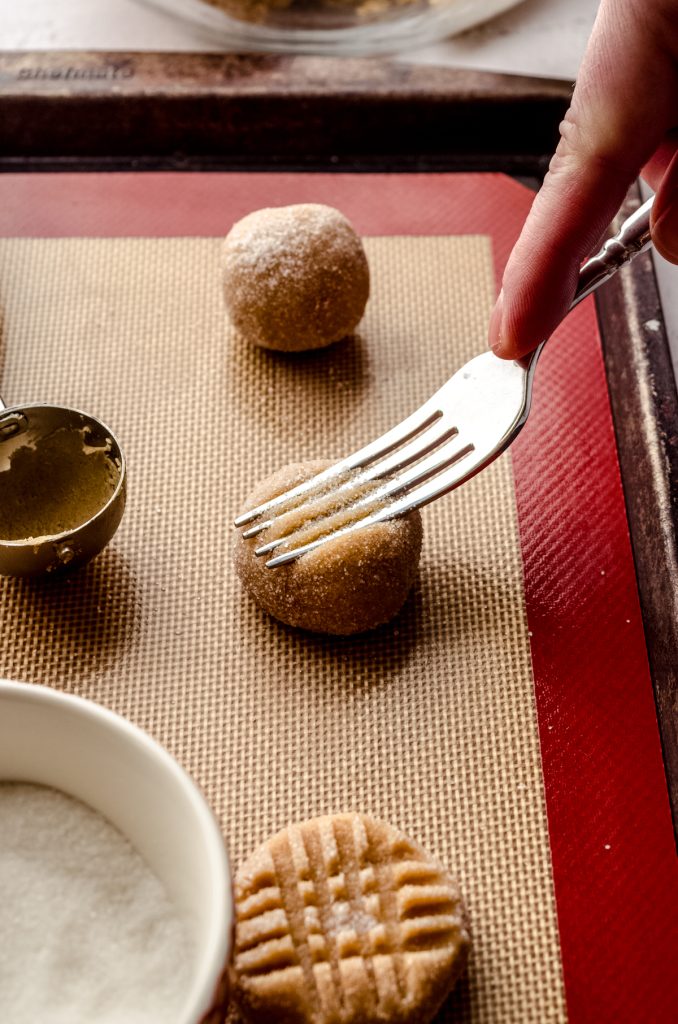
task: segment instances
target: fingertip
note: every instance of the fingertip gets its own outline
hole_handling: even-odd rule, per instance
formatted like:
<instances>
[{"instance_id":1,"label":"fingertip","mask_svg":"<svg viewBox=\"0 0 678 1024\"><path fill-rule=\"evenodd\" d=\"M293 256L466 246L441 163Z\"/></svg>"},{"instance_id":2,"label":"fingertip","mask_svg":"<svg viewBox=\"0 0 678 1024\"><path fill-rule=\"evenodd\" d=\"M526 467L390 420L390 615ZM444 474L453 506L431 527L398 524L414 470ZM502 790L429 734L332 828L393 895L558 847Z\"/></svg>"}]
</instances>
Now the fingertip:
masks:
<instances>
[{"instance_id":1,"label":"fingertip","mask_svg":"<svg viewBox=\"0 0 678 1024\"><path fill-rule=\"evenodd\" d=\"M504 294L502 289L499 294L494 308L491 315L488 331L488 339L489 345L494 354L500 358L508 360L518 358L514 341L509 330L504 310Z\"/></svg>"},{"instance_id":2,"label":"fingertip","mask_svg":"<svg viewBox=\"0 0 678 1024\"><path fill-rule=\"evenodd\" d=\"M510 330L505 317L502 317L502 322L498 332L491 343L491 348L494 354L502 359L509 360L517 359L523 354L517 340Z\"/></svg>"},{"instance_id":3,"label":"fingertip","mask_svg":"<svg viewBox=\"0 0 678 1024\"><path fill-rule=\"evenodd\" d=\"M664 259L674 264L678 264L678 196L674 201L670 203L662 210L652 226L652 238L655 248Z\"/></svg>"},{"instance_id":4,"label":"fingertip","mask_svg":"<svg viewBox=\"0 0 678 1024\"><path fill-rule=\"evenodd\" d=\"M678 265L678 238L671 239L668 245L660 237L654 236L654 245L656 250L663 259L674 265Z\"/></svg>"},{"instance_id":5,"label":"fingertip","mask_svg":"<svg viewBox=\"0 0 678 1024\"><path fill-rule=\"evenodd\" d=\"M675 152L658 187L655 198L651 228L653 244L657 250L665 259L674 264L678 263L678 152Z\"/></svg>"},{"instance_id":6,"label":"fingertip","mask_svg":"<svg viewBox=\"0 0 678 1024\"><path fill-rule=\"evenodd\" d=\"M530 346L521 345L519 336L515 332L513 328L513 319L511 307L507 306L503 288L500 292L490 318L488 333L488 343L493 353L501 359L510 360L518 359L523 355L530 351Z\"/></svg>"},{"instance_id":7,"label":"fingertip","mask_svg":"<svg viewBox=\"0 0 678 1024\"><path fill-rule=\"evenodd\" d=\"M492 348L493 353L499 358L506 360L514 360L519 358L526 353L529 349L522 351L512 338L501 337Z\"/></svg>"}]
</instances>

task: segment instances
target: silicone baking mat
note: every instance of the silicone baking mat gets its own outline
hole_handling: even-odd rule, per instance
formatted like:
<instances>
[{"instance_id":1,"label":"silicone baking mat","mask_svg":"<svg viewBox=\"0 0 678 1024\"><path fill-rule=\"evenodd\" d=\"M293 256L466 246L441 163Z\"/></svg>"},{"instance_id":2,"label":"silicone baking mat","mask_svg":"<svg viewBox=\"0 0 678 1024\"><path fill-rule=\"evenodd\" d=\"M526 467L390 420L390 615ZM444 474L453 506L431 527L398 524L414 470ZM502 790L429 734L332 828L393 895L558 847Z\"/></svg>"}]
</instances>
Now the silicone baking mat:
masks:
<instances>
[{"instance_id":1,"label":"silicone baking mat","mask_svg":"<svg viewBox=\"0 0 678 1024\"><path fill-rule=\"evenodd\" d=\"M470 969L439 1020L494 1022L670 1020L670 821L604 381L591 306L577 309L543 359L532 423L512 454L425 513L425 542L419 581L399 618L371 635L345 640L311 637L275 624L243 595L229 567L229 521L254 482L288 460L343 454L401 419L482 346L496 275L530 199L518 185L496 176L167 176L14 178L15 233L43 236L2 241L3 393L14 401L52 400L90 409L112 425L126 449L130 474L128 510L112 546L87 569L69 579L39 583L1 581L0 674L80 692L125 714L163 742L199 781L222 822L236 864L256 843L288 821L337 809L361 809L389 819L426 844L458 876L469 906L475 943ZM244 211L288 201L329 201L345 211L367 238L374 290L358 337L322 352L291 359L253 349L231 333L219 291L219 237Z\"/></svg>"}]
</instances>

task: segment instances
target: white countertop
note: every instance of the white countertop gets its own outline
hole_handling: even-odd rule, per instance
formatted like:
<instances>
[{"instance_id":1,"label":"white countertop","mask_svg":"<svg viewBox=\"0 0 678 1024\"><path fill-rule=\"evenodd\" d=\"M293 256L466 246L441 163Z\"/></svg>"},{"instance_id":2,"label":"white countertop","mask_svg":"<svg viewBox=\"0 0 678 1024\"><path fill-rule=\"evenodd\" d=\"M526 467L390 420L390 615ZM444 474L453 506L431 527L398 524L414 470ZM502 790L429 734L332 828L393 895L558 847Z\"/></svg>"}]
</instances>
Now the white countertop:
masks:
<instances>
[{"instance_id":1,"label":"white countertop","mask_svg":"<svg viewBox=\"0 0 678 1024\"><path fill-rule=\"evenodd\" d=\"M407 55L403 58L413 62L560 78L574 80L598 6L598 0L523 0L514 9L460 36ZM0 0L0 50L52 49L163 50L207 51L214 48L201 33L136 0ZM658 276L675 369L678 377L678 269L655 257Z\"/></svg>"}]
</instances>

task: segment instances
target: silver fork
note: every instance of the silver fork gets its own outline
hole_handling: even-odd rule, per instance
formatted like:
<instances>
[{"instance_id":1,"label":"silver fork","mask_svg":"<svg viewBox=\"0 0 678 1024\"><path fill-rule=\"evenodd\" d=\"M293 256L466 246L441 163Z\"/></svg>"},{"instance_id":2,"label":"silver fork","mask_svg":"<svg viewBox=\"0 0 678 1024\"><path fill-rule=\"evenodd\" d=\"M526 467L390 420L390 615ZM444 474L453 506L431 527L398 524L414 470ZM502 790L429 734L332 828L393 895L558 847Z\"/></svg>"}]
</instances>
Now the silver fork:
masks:
<instances>
[{"instance_id":1,"label":"silver fork","mask_svg":"<svg viewBox=\"0 0 678 1024\"><path fill-rule=\"evenodd\" d=\"M294 545L298 526L256 549L257 556L269 555L282 546L285 550L265 562L270 568L286 564L337 536L409 513L458 487L496 459L515 439L528 418L536 366L545 341L533 353L517 361L504 361L488 351L467 362L428 401L398 425L358 451L287 492L237 517L235 527L252 525L242 535L252 539L273 525L280 515L331 494L339 506L344 495L355 519L337 529L332 529L329 515L327 532L309 542ZM623 223L617 235L606 242L598 253L583 264L570 310L626 264L650 246L650 216L653 200L648 200ZM361 488L357 502L351 497ZM373 487L366 495L364 484Z\"/></svg>"}]
</instances>

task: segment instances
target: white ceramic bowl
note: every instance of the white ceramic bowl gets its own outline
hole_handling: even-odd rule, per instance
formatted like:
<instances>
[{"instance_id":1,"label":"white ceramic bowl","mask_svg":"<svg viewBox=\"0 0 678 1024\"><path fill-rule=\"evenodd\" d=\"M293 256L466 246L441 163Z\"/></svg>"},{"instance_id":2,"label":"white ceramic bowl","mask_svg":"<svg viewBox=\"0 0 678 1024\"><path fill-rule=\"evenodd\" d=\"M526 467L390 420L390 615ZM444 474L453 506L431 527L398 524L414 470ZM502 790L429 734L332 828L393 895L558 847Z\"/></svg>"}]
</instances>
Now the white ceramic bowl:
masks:
<instances>
[{"instance_id":1,"label":"white ceramic bowl","mask_svg":"<svg viewBox=\"0 0 678 1024\"><path fill-rule=\"evenodd\" d=\"M222 1020L227 998L227 970L232 948L233 906L229 862L220 829L200 790L173 758L149 736L122 717L90 701L40 686L0 680L0 781L21 781L50 786L73 796L101 813L131 841L186 917L193 932L195 953L190 986L176 1024L215 1024Z\"/></svg>"}]
</instances>

